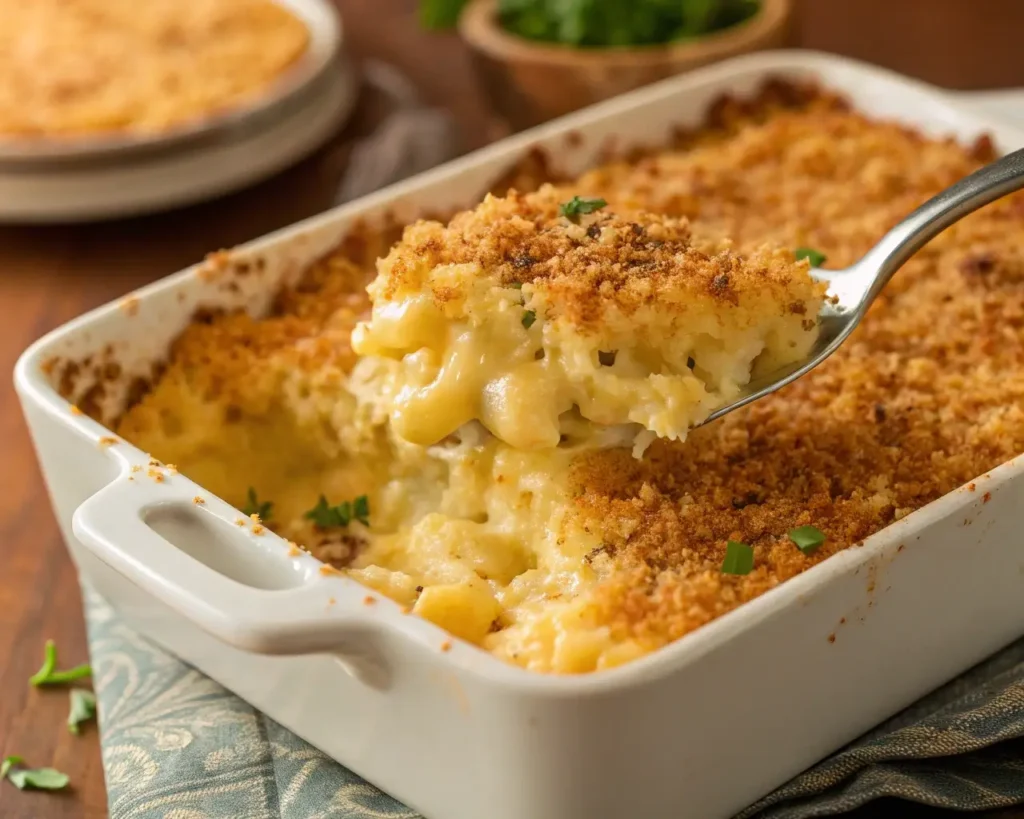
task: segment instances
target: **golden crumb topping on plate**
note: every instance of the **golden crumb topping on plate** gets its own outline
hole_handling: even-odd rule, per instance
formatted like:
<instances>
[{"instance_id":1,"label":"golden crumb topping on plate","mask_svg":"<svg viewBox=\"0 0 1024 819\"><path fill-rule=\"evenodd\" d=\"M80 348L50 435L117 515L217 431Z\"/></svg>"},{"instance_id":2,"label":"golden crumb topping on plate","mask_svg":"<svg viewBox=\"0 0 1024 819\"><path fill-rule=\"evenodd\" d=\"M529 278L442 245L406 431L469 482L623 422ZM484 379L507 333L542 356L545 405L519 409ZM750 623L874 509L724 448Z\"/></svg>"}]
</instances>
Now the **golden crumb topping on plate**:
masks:
<instances>
[{"instance_id":1,"label":"golden crumb topping on plate","mask_svg":"<svg viewBox=\"0 0 1024 819\"><path fill-rule=\"evenodd\" d=\"M248 103L262 94L306 53L310 36L305 24L286 9L272 0L58 0L0 0L0 138L66 138L117 132L157 134Z\"/></svg>"}]
</instances>

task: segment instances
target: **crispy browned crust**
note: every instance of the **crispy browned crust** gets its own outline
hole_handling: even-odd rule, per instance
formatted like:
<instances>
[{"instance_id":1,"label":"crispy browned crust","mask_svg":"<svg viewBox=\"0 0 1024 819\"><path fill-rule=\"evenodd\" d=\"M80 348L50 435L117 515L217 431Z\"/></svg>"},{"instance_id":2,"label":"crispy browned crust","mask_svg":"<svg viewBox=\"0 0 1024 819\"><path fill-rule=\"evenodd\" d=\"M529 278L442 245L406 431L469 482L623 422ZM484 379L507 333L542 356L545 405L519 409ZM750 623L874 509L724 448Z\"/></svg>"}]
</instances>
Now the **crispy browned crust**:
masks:
<instances>
[{"instance_id":1,"label":"crispy browned crust","mask_svg":"<svg viewBox=\"0 0 1024 819\"><path fill-rule=\"evenodd\" d=\"M572 184L559 187L545 185L532 194L512 192L501 198L490 196L476 208L458 214L446 225L433 221L420 221L406 229L402 240L394 247L382 268L385 279L380 295L389 300L404 292L420 292L434 267L470 263L507 286L536 285L542 287L552 311L583 329L599 326L609 308L628 316L644 306L656 305L662 312L685 311L692 302L719 302L735 306L744 294L770 296L783 303L796 282L804 286L808 296L816 289L809 285L806 262L795 262L790 249L756 248L741 258L725 240L693 238L688 220L637 210L605 208L569 219L559 209L574 196ZM441 302L461 296L449 287L433 285L434 297ZM805 302L796 295L788 307L793 312L807 312Z\"/></svg>"},{"instance_id":2,"label":"crispy browned crust","mask_svg":"<svg viewBox=\"0 0 1024 819\"><path fill-rule=\"evenodd\" d=\"M784 390L691 434L685 443L656 442L640 462L624 450L593 454L575 463L571 520L601 534L605 545L587 560L602 576L598 617L619 636L633 635L651 647L684 635L1024 451L1024 199L1017 194L988 207L936 238L898 273L849 342L823 366ZM827 266L841 267L856 259L913 207L992 157L990 142L965 147L851 113L835 95L775 84L756 103L727 100L715 107L713 128L679 136L685 150L599 168L572 185L572 193L607 198L613 211L635 208L691 220L694 229L733 237L741 250L774 242L786 247L809 246L828 254ZM312 279L314 309L296 292L281 297L283 316L248 324L250 335L289 333L276 325L309 310L345 309L355 280L341 264ZM753 545L756 568L744 578L720 573L727 538ZM786 537L791 528L805 523L819 527L828 539L812 557L800 553ZM232 332L219 331L216 356L234 357ZM257 366L262 342L255 340L243 368ZM523 281L513 263L507 260L509 281ZM197 367L223 367L194 353ZM171 367L192 348L178 345Z\"/></svg>"},{"instance_id":3,"label":"crispy browned crust","mask_svg":"<svg viewBox=\"0 0 1024 819\"><path fill-rule=\"evenodd\" d=\"M352 328L369 311L369 300L364 288L369 274L340 255L331 255L311 267L296 286L280 293L271 316L258 320L241 311L229 313L200 312L171 347L168 364L155 388L133 404L117 425L117 432L129 438L139 436L161 423L165 410L159 395L160 383L185 382L194 393L223 407L223 423L237 422L244 412L262 413L273 398L276 380L291 368L313 372L327 367L348 373L357 358L349 345Z\"/></svg>"},{"instance_id":4,"label":"crispy browned crust","mask_svg":"<svg viewBox=\"0 0 1024 819\"><path fill-rule=\"evenodd\" d=\"M576 513L605 534L602 618L616 630L658 644L679 637L951 491L1024 451L1024 198L1016 194L984 209L936 238L898 273L848 343L821 367L784 390L693 433L685 443L656 442L641 463L620 452L602 452L576 465ZM727 136L695 137L690 151L595 171L579 184L587 193L691 218L694 226L733 237L740 249L769 241L814 247L828 255L827 267L842 267L854 261L915 206L992 158L992 145L986 138L965 149L951 140L930 140L905 127L866 119L823 97L797 112L782 112ZM719 572L727 539L754 546L755 570L742 578ZM805 556L787 539L788 530L805 523L819 527L829 539L813 556Z\"/></svg>"}]
</instances>

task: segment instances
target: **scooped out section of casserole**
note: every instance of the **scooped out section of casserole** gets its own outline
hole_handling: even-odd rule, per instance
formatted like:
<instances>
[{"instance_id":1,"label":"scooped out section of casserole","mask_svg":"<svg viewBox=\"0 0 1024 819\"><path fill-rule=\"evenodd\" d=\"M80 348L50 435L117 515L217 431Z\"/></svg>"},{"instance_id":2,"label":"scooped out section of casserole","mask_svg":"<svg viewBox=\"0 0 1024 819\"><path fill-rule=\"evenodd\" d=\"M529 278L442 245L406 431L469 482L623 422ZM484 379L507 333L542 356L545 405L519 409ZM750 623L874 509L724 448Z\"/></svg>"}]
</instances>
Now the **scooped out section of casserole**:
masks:
<instances>
[{"instance_id":1,"label":"scooped out section of casserole","mask_svg":"<svg viewBox=\"0 0 1024 819\"><path fill-rule=\"evenodd\" d=\"M352 348L365 359L354 372L366 398L380 404L396 434L411 443L432 446L473 420L516 449L544 449L591 433L593 426L618 429L620 440L634 439L637 455L656 437L678 439L739 393L756 369L768 370L805 357L814 342L825 287L810 279L807 262L796 262L790 249L761 248L746 256L736 253L726 241L694 238L687 219L612 210L603 199L583 199L546 185L534 194L488 197L475 209L459 214L448 223L417 221L381 263L369 290L373 305L371 319L356 328ZM604 441L614 438L612 429L603 429Z\"/></svg>"},{"instance_id":2,"label":"scooped out section of casserole","mask_svg":"<svg viewBox=\"0 0 1024 819\"><path fill-rule=\"evenodd\" d=\"M558 446L518 449L472 420L432 446L420 446L397 436L374 385L401 370L405 354L358 357L349 341L359 322L375 322L365 288L376 274L372 263L353 263L346 248L316 264L261 319L233 313L198 317L171 349L164 372L121 419L116 431L334 567L495 656L537 672L576 673L614 667L677 640L1024 451L1024 197L1015 194L987 207L940 235L900 269L848 342L815 371L761 401L691 430L685 440L656 439L638 459L628 442L569 437ZM737 256L750 259L765 246L819 249L836 268L850 265L912 208L993 157L984 140L972 149L850 112L840 99L812 88L772 85L755 101L726 100L717 107L708 127L658 154L596 167L565 189L609 204L580 219L582 229L653 212L647 224L692 224L692 236L730 236ZM523 288L497 287L466 297L497 300L510 314L508 328L544 351L548 301L522 277ZM821 623L821 638L843 639L840 624ZM508 195L487 205L499 209L525 198ZM538 312L533 327L521 326L524 311ZM429 277L437 264L416 271Z\"/></svg>"},{"instance_id":3,"label":"scooped out section of casserole","mask_svg":"<svg viewBox=\"0 0 1024 819\"><path fill-rule=\"evenodd\" d=\"M316 551L318 556L341 565L351 559L361 541L352 527L320 527L304 515L321 494L334 498L355 498L409 471L433 501L433 487L446 478L446 469L419 448L401 445L402 457L395 457L386 429L372 423L347 385L356 358L349 345L350 333L367 308L365 270L338 254L307 269L302 284L279 295L274 314L258 320L242 312L204 315L196 319L171 346L169 365L157 384L121 420L116 431L166 463L175 465L204 488L235 503L246 515L257 513L280 533ZM411 489L396 493L374 492L374 518L382 524L390 513L396 523L419 513L419 495Z\"/></svg>"}]
</instances>

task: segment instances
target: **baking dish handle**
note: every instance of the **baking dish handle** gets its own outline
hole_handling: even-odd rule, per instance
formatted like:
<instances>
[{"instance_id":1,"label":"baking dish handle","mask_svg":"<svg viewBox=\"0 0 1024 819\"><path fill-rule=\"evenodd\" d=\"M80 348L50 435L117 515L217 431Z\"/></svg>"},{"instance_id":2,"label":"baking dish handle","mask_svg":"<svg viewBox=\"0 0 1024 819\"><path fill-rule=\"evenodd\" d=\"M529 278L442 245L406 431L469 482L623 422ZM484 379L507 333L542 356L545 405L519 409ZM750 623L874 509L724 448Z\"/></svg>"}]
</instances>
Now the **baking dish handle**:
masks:
<instances>
[{"instance_id":1,"label":"baking dish handle","mask_svg":"<svg viewBox=\"0 0 1024 819\"><path fill-rule=\"evenodd\" d=\"M358 622L339 604L329 597L337 582L352 582L345 579L317 576L298 586L282 590L259 589L233 580L183 551L154 529L146 518L160 508L192 506L195 514L212 514L218 526L238 515L234 508L214 497L194 505L195 484L179 475L150 487L139 481L115 480L80 505L73 515L72 526L76 538L97 558L143 590L224 643L252 653L280 655L323 653L364 654L369 630L366 621ZM248 527L224 526L230 537L249 539L255 537ZM321 584L323 593L315 593Z\"/></svg>"}]
</instances>

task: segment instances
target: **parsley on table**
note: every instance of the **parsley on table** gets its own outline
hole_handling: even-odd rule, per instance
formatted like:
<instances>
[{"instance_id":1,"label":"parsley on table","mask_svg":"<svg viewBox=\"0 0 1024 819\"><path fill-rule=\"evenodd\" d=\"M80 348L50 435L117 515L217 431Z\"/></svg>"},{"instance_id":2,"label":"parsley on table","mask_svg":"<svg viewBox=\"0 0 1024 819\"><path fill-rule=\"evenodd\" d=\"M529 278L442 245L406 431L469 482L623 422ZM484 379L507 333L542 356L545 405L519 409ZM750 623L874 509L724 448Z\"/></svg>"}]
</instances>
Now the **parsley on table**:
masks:
<instances>
[{"instance_id":1,"label":"parsley on table","mask_svg":"<svg viewBox=\"0 0 1024 819\"><path fill-rule=\"evenodd\" d=\"M53 640L48 640L45 645L43 665L37 673L30 678L29 683L34 686L63 684L87 677L91 675L91 665L83 664L70 669L61 671L57 670L57 650Z\"/></svg>"},{"instance_id":2,"label":"parsley on table","mask_svg":"<svg viewBox=\"0 0 1024 819\"><path fill-rule=\"evenodd\" d=\"M726 574L743 575L749 574L753 568L754 558L753 548L747 544L731 541L727 541L726 554L721 567L721 571Z\"/></svg>"},{"instance_id":3,"label":"parsley on table","mask_svg":"<svg viewBox=\"0 0 1024 819\"><path fill-rule=\"evenodd\" d=\"M247 502L241 511L248 517L256 513L263 522L270 519L272 512L273 503L268 501L264 502L259 502L255 488L249 487L247 495Z\"/></svg>"},{"instance_id":4,"label":"parsley on table","mask_svg":"<svg viewBox=\"0 0 1024 819\"><path fill-rule=\"evenodd\" d=\"M70 781L66 774L51 768L25 769L20 767L24 761L20 756L13 755L5 758L0 765L0 778L6 778L19 789L26 789L59 790L65 787Z\"/></svg>"},{"instance_id":5,"label":"parsley on table","mask_svg":"<svg viewBox=\"0 0 1024 819\"><path fill-rule=\"evenodd\" d=\"M92 719L96 716L97 703L95 693L84 689L74 688L70 692L70 710L67 722L68 730L74 734L78 734L80 730L79 725Z\"/></svg>"},{"instance_id":6,"label":"parsley on table","mask_svg":"<svg viewBox=\"0 0 1024 819\"><path fill-rule=\"evenodd\" d=\"M577 196L573 196L570 200L559 205L559 213L571 221L578 222L581 215L593 213L605 207L608 203L602 198L584 198Z\"/></svg>"},{"instance_id":7,"label":"parsley on table","mask_svg":"<svg viewBox=\"0 0 1024 819\"><path fill-rule=\"evenodd\" d=\"M333 506L329 504L325 496L321 495L316 505L305 513L304 517L313 521L319 528L326 528L347 527L352 520L356 520L368 526L369 508L369 503L367 495L361 495L350 501L345 501Z\"/></svg>"},{"instance_id":8,"label":"parsley on table","mask_svg":"<svg viewBox=\"0 0 1024 819\"><path fill-rule=\"evenodd\" d=\"M812 248L802 247L795 249L794 254L797 261L807 259L812 267L819 267L827 260L827 256L819 251Z\"/></svg>"},{"instance_id":9,"label":"parsley on table","mask_svg":"<svg viewBox=\"0 0 1024 819\"><path fill-rule=\"evenodd\" d=\"M805 554L811 554L826 541L826 535L816 527L810 525L806 525L792 529L788 534L789 537L799 550Z\"/></svg>"}]
</instances>

